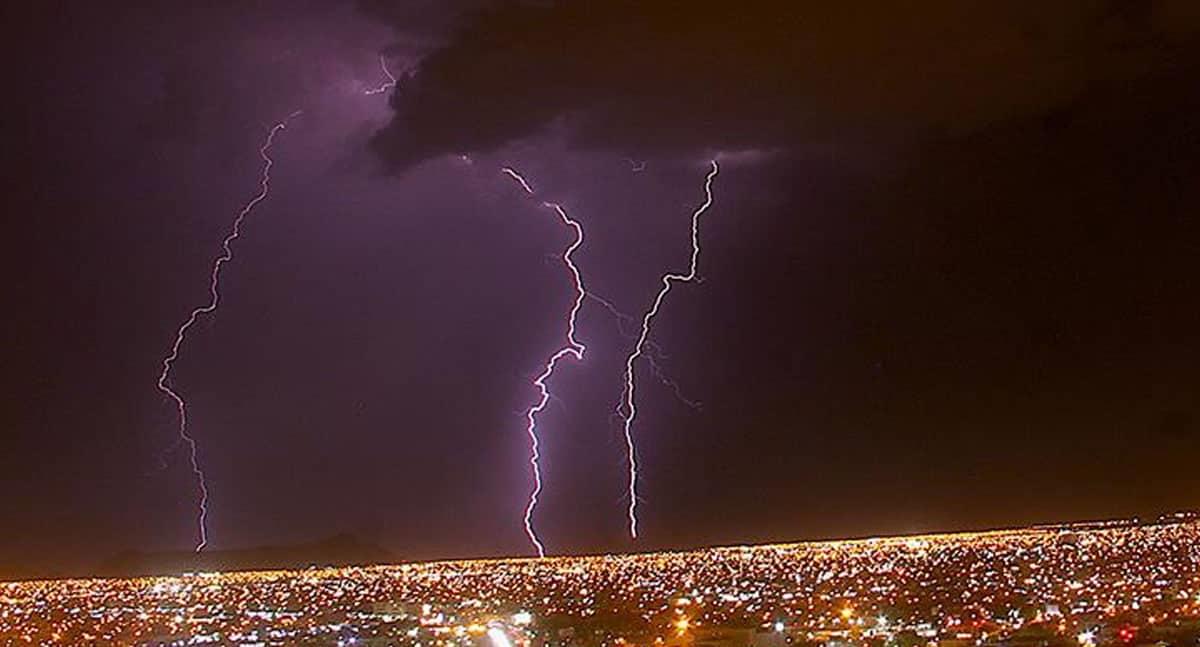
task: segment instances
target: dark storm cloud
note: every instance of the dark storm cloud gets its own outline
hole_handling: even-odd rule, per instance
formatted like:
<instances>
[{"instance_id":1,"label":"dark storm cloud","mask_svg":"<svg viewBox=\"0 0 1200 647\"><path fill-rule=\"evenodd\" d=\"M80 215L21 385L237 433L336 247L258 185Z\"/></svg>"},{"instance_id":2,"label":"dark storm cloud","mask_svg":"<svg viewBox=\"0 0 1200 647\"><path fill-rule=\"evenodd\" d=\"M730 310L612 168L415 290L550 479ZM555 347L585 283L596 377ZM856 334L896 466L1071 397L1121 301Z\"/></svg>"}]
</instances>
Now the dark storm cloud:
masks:
<instances>
[{"instance_id":1,"label":"dark storm cloud","mask_svg":"<svg viewBox=\"0 0 1200 647\"><path fill-rule=\"evenodd\" d=\"M393 27L395 38L388 48L388 53L399 56L422 55L444 44L454 25L467 14L476 11L486 5L486 0L407 0L401 3L394 0L359 0L357 6L362 13L372 19Z\"/></svg>"},{"instance_id":2,"label":"dark storm cloud","mask_svg":"<svg viewBox=\"0 0 1200 647\"><path fill-rule=\"evenodd\" d=\"M442 154L488 150L561 122L574 146L648 155L688 153L703 150L785 149L831 141L886 141L969 132L994 122L1063 108L1091 86L1137 78L1175 64L1182 49L1193 47L1200 23L1200 10L1190 0L1161 0L1136 4L1109 1L968 3L944 0L911 5L886 1L855 3L799 2L687 3L622 0L600 3L507 3L469 14L448 42L425 58L393 98L394 119L374 140L377 151L397 168ZM389 18L386 0L370 2L375 17ZM402 17L389 16L396 28L404 28Z\"/></svg>"}]
</instances>

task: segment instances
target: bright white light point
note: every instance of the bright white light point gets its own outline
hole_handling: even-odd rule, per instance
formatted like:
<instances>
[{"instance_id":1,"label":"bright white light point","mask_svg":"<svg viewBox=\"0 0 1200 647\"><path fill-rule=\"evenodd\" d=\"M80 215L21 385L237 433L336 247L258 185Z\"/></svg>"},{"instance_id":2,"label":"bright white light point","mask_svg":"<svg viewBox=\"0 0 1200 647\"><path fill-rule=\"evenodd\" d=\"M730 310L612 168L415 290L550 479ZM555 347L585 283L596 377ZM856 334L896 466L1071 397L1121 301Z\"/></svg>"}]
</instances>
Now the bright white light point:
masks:
<instances>
[{"instance_id":1,"label":"bright white light point","mask_svg":"<svg viewBox=\"0 0 1200 647\"><path fill-rule=\"evenodd\" d=\"M487 630L487 634L491 641L494 647L512 647L511 643L504 631L496 627L492 627Z\"/></svg>"},{"instance_id":2,"label":"bright white light point","mask_svg":"<svg viewBox=\"0 0 1200 647\"><path fill-rule=\"evenodd\" d=\"M1077 641L1082 645L1089 646L1095 644L1095 631L1086 631L1081 633L1077 637Z\"/></svg>"},{"instance_id":3,"label":"bright white light point","mask_svg":"<svg viewBox=\"0 0 1200 647\"><path fill-rule=\"evenodd\" d=\"M526 611L522 611L512 615L512 622L517 625L529 625L532 621L532 614Z\"/></svg>"},{"instance_id":4,"label":"bright white light point","mask_svg":"<svg viewBox=\"0 0 1200 647\"><path fill-rule=\"evenodd\" d=\"M785 627L784 623L780 621L776 621L774 624L774 630L777 632L783 632Z\"/></svg>"}]
</instances>

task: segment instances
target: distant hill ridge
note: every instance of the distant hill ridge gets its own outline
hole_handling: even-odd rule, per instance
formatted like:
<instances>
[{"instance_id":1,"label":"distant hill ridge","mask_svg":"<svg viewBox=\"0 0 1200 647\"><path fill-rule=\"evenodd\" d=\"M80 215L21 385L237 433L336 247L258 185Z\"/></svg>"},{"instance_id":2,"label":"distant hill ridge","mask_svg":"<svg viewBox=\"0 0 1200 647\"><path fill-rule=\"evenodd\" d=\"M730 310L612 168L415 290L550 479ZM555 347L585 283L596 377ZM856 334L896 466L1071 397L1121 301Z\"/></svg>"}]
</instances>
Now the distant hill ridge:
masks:
<instances>
[{"instance_id":1,"label":"distant hill ridge","mask_svg":"<svg viewBox=\"0 0 1200 647\"><path fill-rule=\"evenodd\" d=\"M102 563L95 571L94 575L108 577L125 577L159 575L172 575L188 572L289 569L305 568L310 566L378 564L395 561L394 555L377 545L365 542L350 534L340 534L319 541L292 545L273 545L231 550L209 550L199 553L188 551L154 552L126 551L118 554Z\"/></svg>"},{"instance_id":2,"label":"distant hill ridge","mask_svg":"<svg viewBox=\"0 0 1200 647\"><path fill-rule=\"evenodd\" d=\"M241 571L252 570L289 570L320 566L350 566L395 564L400 561L394 554L375 544L364 542L352 534L342 533L319 541L290 545L272 545L225 551L208 550L198 554L192 551L148 552L125 550L92 569L57 569L16 562L0 564L0 582L35 579L57 579L67 577L125 577L175 575L192 572ZM1186 510L1139 518L1075 521L971 530L928 531L921 533L797 540L758 545L793 544L817 544L829 541L856 541L988 532L1033 531L1059 531L1069 536L1071 532L1117 527L1200 522L1200 511ZM752 546L726 544L654 551L659 552L682 552L713 549L738 549Z\"/></svg>"}]
</instances>

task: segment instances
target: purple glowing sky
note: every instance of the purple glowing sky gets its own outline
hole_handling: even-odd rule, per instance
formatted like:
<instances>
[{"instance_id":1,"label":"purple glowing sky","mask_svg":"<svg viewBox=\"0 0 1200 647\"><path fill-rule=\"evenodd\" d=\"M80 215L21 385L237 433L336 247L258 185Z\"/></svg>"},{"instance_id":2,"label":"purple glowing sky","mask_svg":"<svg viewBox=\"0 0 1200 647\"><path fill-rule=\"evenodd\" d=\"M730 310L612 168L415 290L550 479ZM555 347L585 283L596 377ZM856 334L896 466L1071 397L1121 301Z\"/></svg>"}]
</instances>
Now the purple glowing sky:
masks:
<instances>
[{"instance_id":1,"label":"purple glowing sky","mask_svg":"<svg viewBox=\"0 0 1200 647\"><path fill-rule=\"evenodd\" d=\"M614 2L581 18L572 7L519 2L469 20L456 11L481 3L267 1L206 6L47 7L34 16L29 98L15 106L22 177L15 177L9 251L6 386L0 466L0 563L87 565L120 549L189 549L206 523L210 549L294 542L348 530L408 557L529 553L531 538L557 553L879 533L1150 512L1200 501L1192 463L1197 446L1195 261L1200 99L1189 80L1200 67L1199 21L1177 0L1087 17L999 4L976 16L938 5L909 16L881 2L850 16L814 4L780 13L771 5L696 4L687 22L657 3ZM208 516L198 521L190 438L206 475ZM508 166L528 180L533 197L500 170ZM532 482L529 441L536 432L538 483ZM701 212L699 271L690 235ZM720 161L710 209L704 188Z\"/></svg>"}]
</instances>

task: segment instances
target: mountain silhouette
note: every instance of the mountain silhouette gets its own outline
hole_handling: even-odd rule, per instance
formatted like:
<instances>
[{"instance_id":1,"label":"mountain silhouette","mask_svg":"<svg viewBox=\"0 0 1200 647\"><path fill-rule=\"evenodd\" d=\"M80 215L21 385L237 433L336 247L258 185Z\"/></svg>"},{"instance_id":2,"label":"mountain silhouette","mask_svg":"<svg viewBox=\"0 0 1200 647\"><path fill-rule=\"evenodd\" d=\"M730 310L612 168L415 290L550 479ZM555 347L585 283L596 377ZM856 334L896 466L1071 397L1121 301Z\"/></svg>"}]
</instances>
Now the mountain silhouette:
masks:
<instances>
[{"instance_id":1,"label":"mountain silhouette","mask_svg":"<svg viewBox=\"0 0 1200 647\"><path fill-rule=\"evenodd\" d=\"M178 574L190 572L289 569L325 566L363 565L385 563L395 561L394 555L381 547L363 541L353 535L344 533L314 542L286 545L268 545L241 549L223 550L210 550L199 553L191 551L151 552L135 551L124 551L103 562L92 574L107 577L123 577Z\"/></svg>"}]
</instances>

